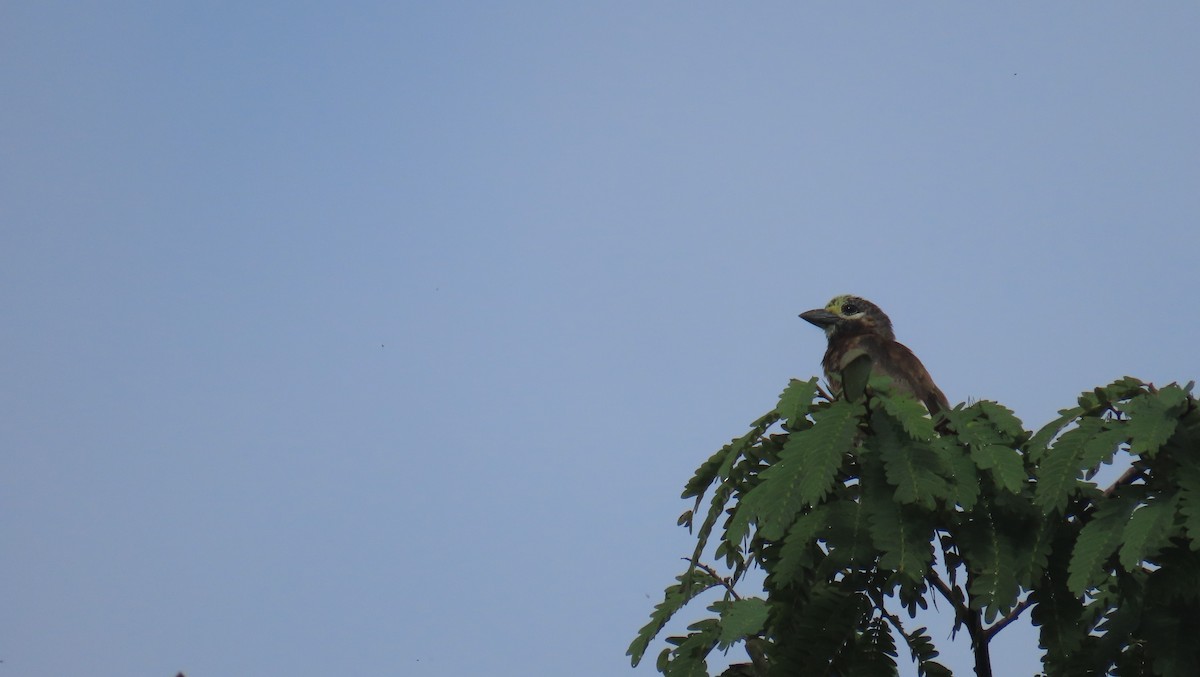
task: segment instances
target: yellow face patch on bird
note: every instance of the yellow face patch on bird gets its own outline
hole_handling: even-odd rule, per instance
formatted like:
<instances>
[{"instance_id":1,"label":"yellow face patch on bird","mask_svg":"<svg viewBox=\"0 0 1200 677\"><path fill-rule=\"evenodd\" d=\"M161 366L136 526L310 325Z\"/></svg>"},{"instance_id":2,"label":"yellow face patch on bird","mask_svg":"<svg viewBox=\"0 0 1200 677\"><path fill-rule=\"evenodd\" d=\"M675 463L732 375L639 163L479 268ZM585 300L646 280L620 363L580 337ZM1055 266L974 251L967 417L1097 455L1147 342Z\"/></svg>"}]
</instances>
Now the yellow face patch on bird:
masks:
<instances>
[{"instance_id":1,"label":"yellow face patch on bird","mask_svg":"<svg viewBox=\"0 0 1200 677\"><path fill-rule=\"evenodd\" d=\"M825 309L841 317L849 319L851 318L860 317L865 314L864 300L850 295L842 295L834 297L826 306Z\"/></svg>"},{"instance_id":2,"label":"yellow face patch on bird","mask_svg":"<svg viewBox=\"0 0 1200 677\"><path fill-rule=\"evenodd\" d=\"M876 333L888 338L893 336L891 322L887 315L875 304L860 297L849 295L840 295L833 298L824 308L811 310L801 314L800 317L824 330L828 338L832 339L837 335L864 333Z\"/></svg>"}]
</instances>

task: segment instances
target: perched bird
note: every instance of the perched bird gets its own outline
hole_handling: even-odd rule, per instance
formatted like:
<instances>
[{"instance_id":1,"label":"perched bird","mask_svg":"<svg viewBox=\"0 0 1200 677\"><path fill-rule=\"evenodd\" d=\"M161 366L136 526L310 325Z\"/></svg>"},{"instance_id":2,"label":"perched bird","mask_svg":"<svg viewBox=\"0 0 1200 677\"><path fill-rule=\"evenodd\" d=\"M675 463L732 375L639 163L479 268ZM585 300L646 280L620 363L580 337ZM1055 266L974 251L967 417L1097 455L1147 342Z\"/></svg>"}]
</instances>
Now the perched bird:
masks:
<instances>
[{"instance_id":1,"label":"perched bird","mask_svg":"<svg viewBox=\"0 0 1200 677\"><path fill-rule=\"evenodd\" d=\"M849 295L841 295L832 299L825 308L806 311L800 317L825 331L829 343L821 364L834 396L840 395L852 371L859 365L870 365L870 374L887 376L898 391L910 393L923 403L932 415L950 407L946 397L936 385L919 359L904 345L896 341L890 319L879 307L867 300ZM865 385L868 374L863 373L859 390Z\"/></svg>"}]
</instances>

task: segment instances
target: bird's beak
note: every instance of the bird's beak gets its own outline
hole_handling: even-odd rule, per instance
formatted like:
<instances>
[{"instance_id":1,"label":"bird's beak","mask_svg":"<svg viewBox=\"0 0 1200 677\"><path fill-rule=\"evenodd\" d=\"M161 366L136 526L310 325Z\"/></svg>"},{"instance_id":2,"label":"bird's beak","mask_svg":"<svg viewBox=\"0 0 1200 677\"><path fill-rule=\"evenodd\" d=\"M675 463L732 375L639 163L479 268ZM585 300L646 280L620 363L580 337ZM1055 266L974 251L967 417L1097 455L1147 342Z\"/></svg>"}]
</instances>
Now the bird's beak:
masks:
<instances>
[{"instance_id":1,"label":"bird's beak","mask_svg":"<svg viewBox=\"0 0 1200 677\"><path fill-rule=\"evenodd\" d=\"M839 320L838 316L831 312L823 308L810 310L800 314L799 317L816 326L824 329L831 326Z\"/></svg>"}]
</instances>

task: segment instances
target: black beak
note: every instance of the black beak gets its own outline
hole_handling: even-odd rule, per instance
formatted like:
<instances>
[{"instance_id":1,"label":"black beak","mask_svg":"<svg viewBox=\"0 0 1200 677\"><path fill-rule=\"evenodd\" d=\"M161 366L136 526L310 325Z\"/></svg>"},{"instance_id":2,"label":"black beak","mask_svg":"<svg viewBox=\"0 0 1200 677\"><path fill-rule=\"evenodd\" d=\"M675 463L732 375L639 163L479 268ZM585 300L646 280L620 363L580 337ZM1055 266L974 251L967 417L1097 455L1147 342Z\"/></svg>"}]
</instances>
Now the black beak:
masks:
<instances>
[{"instance_id":1,"label":"black beak","mask_svg":"<svg viewBox=\"0 0 1200 677\"><path fill-rule=\"evenodd\" d=\"M839 320L838 316L823 308L819 309L810 310L800 314L799 317L814 325L823 329L832 325Z\"/></svg>"}]
</instances>

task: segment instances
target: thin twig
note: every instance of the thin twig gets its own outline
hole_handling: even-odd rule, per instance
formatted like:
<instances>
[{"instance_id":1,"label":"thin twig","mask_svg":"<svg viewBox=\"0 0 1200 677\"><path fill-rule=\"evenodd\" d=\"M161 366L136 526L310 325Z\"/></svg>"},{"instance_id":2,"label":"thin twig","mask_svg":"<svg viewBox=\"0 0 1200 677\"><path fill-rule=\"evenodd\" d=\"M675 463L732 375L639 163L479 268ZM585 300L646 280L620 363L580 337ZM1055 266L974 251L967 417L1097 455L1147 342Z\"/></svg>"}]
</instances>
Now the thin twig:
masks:
<instances>
[{"instance_id":1,"label":"thin twig","mask_svg":"<svg viewBox=\"0 0 1200 677\"><path fill-rule=\"evenodd\" d=\"M699 562L694 562L695 567L703 570L724 586L735 600L741 600L740 596L735 590L730 580L720 575L713 567ZM691 558L682 558L686 561L691 561Z\"/></svg>"},{"instance_id":2,"label":"thin twig","mask_svg":"<svg viewBox=\"0 0 1200 677\"><path fill-rule=\"evenodd\" d=\"M883 601L876 590L868 590L867 593L875 607L895 628L908 642L908 635L904 629L899 618L886 609ZM912 650L910 645L910 651Z\"/></svg>"}]
</instances>

